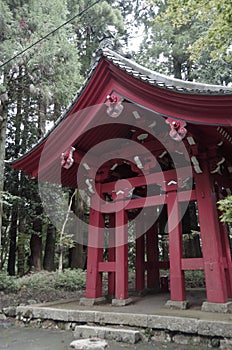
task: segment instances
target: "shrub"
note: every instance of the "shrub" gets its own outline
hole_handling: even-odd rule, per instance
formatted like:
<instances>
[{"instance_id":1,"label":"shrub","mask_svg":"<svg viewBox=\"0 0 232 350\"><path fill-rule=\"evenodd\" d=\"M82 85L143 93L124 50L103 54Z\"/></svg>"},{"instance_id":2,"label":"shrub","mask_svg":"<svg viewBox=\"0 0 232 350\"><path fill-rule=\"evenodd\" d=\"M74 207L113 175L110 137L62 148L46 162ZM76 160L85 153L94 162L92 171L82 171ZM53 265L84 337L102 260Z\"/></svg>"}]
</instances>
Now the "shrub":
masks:
<instances>
[{"instance_id":1,"label":"shrub","mask_svg":"<svg viewBox=\"0 0 232 350\"><path fill-rule=\"evenodd\" d=\"M219 201L218 202L218 207L219 209L222 213L220 217L222 222L227 223L232 223L232 195L230 195L226 197L226 198Z\"/></svg>"},{"instance_id":2,"label":"shrub","mask_svg":"<svg viewBox=\"0 0 232 350\"><path fill-rule=\"evenodd\" d=\"M186 288L204 288L205 286L205 282L204 271L202 270L195 270L193 271L185 271L185 278Z\"/></svg>"},{"instance_id":3,"label":"shrub","mask_svg":"<svg viewBox=\"0 0 232 350\"><path fill-rule=\"evenodd\" d=\"M0 272L0 290L6 292L16 292L18 291L20 287L18 282L15 277L11 276L10 276L5 272Z\"/></svg>"},{"instance_id":4,"label":"shrub","mask_svg":"<svg viewBox=\"0 0 232 350\"><path fill-rule=\"evenodd\" d=\"M63 289L72 291L79 290L85 288L86 282L86 272L80 269L72 269L74 270L69 269L65 269L62 273L56 273L55 287L58 288L63 288Z\"/></svg>"},{"instance_id":5,"label":"shrub","mask_svg":"<svg viewBox=\"0 0 232 350\"><path fill-rule=\"evenodd\" d=\"M39 272L24 276L18 280L21 288L23 287L32 290L45 290L54 289L55 277L55 273L53 272L48 272L42 271L44 272Z\"/></svg>"},{"instance_id":6,"label":"shrub","mask_svg":"<svg viewBox=\"0 0 232 350\"><path fill-rule=\"evenodd\" d=\"M186 270L185 272L184 270L185 282L185 287L188 288L205 288L205 280L204 271L202 270ZM163 276L167 276L170 281L170 274L169 270L160 270L160 275Z\"/></svg>"}]
</instances>

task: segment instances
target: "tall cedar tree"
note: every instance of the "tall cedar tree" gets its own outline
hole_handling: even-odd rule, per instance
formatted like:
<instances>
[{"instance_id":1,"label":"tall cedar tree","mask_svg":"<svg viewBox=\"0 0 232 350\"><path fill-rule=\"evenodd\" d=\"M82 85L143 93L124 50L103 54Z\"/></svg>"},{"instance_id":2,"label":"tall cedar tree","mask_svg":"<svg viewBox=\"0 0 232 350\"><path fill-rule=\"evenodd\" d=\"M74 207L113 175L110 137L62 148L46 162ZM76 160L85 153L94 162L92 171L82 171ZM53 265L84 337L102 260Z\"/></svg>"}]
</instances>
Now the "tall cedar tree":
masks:
<instances>
[{"instance_id":1,"label":"tall cedar tree","mask_svg":"<svg viewBox=\"0 0 232 350\"><path fill-rule=\"evenodd\" d=\"M119 10L103 0L82 17L77 19L25 53L17 59L4 66L0 71L1 81L1 94L8 94L9 99L5 114L7 121L6 159L14 159L22 155L34 145L45 133L48 125L54 122L68 105L78 90L81 84L92 57L92 52L98 45L99 41L109 29L116 33L123 33L123 20ZM16 259L18 255L18 273L23 275L26 265L25 254L27 254L29 263L36 269L41 269L42 235L43 228L47 233L46 254L46 266L54 266L54 233L51 229L48 222L44 217L36 183L20 172L7 167L5 174L5 190L15 196L11 207L4 208L4 220L5 246L9 244L8 272L13 276L16 272ZM0 34L1 38L0 49L0 62L5 61L46 34L89 5L89 1L77 1L30 0L23 1L13 0L3 0L0 5ZM0 161L0 172L3 177L3 162L4 156L1 152ZM47 261L49 254L50 248L52 261ZM0 146L5 147L3 138Z\"/></svg>"}]
</instances>

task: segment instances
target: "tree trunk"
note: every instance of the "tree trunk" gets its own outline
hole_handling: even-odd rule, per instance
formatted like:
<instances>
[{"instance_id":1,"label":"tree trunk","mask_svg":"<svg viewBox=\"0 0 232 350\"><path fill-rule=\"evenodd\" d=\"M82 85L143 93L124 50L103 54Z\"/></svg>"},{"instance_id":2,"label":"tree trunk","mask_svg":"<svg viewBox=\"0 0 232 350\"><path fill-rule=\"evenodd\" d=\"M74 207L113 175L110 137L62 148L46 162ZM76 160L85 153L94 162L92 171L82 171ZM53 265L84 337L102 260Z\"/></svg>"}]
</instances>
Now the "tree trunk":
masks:
<instances>
[{"instance_id":1,"label":"tree trunk","mask_svg":"<svg viewBox=\"0 0 232 350\"><path fill-rule=\"evenodd\" d=\"M30 270L40 271L41 269L41 255L42 241L42 237L38 234L34 233L36 234L32 234L30 241L30 248L31 252L30 259Z\"/></svg>"},{"instance_id":2,"label":"tree trunk","mask_svg":"<svg viewBox=\"0 0 232 350\"><path fill-rule=\"evenodd\" d=\"M36 209L36 216L33 223L33 229L35 233L32 234L30 241L31 256L30 257L30 267L34 269L36 271L40 271L42 268L42 264L41 260L42 254L42 228L43 224L42 220L40 216L42 213L42 206L39 205Z\"/></svg>"},{"instance_id":3,"label":"tree trunk","mask_svg":"<svg viewBox=\"0 0 232 350\"><path fill-rule=\"evenodd\" d=\"M39 134L38 135L39 139L43 137L45 135L46 131L46 106L45 102L41 100L39 103L39 107L38 124L38 130Z\"/></svg>"},{"instance_id":4,"label":"tree trunk","mask_svg":"<svg viewBox=\"0 0 232 350\"><path fill-rule=\"evenodd\" d=\"M70 248L69 255L69 267L72 268L79 268L83 269L84 268L83 253L83 245L80 244L75 242L75 246L72 248Z\"/></svg>"},{"instance_id":5,"label":"tree trunk","mask_svg":"<svg viewBox=\"0 0 232 350\"><path fill-rule=\"evenodd\" d=\"M15 139L13 158L17 158L20 152L21 127L22 115L23 96L22 91L22 84L23 70L22 66L20 66L17 80L15 88L16 88L16 113L14 123L15 121L14 127L15 125L14 141ZM11 226L9 231L10 241L10 245L8 265L8 273L11 275L15 275L16 252L17 242L17 232L18 228L17 225L19 209L18 208L18 204L13 204L11 220ZM15 196L19 195L18 191L19 187L19 172L16 170L12 170L11 182L11 186L10 192Z\"/></svg>"},{"instance_id":6,"label":"tree trunk","mask_svg":"<svg viewBox=\"0 0 232 350\"><path fill-rule=\"evenodd\" d=\"M60 248L59 261L58 268L58 272L60 275L63 271L63 261L64 251L62 247Z\"/></svg>"},{"instance_id":7,"label":"tree trunk","mask_svg":"<svg viewBox=\"0 0 232 350\"><path fill-rule=\"evenodd\" d=\"M6 120L7 114L5 108L4 108L0 114L0 256L1 258L2 242L2 211L3 207L2 202L2 197L4 185L4 171L5 165L4 167L5 153L6 133ZM2 262L0 259L0 267L2 266Z\"/></svg>"},{"instance_id":8,"label":"tree trunk","mask_svg":"<svg viewBox=\"0 0 232 350\"><path fill-rule=\"evenodd\" d=\"M10 231L9 229L10 247L9 252L8 267L8 271L9 275L15 275L15 267L16 259L17 239L17 231L18 211L18 205L16 204L14 204L12 208L11 222Z\"/></svg>"},{"instance_id":9,"label":"tree trunk","mask_svg":"<svg viewBox=\"0 0 232 350\"><path fill-rule=\"evenodd\" d=\"M54 271L55 269L55 261L54 263L55 257L55 251L56 233L56 229L52 224L48 224L47 229L46 242L45 246L45 250L43 264L43 268L48 271Z\"/></svg>"},{"instance_id":10,"label":"tree trunk","mask_svg":"<svg viewBox=\"0 0 232 350\"><path fill-rule=\"evenodd\" d=\"M173 57L173 66L174 74L174 78L181 79L182 79L182 68L181 61L180 63L177 56L177 58Z\"/></svg>"},{"instance_id":11,"label":"tree trunk","mask_svg":"<svg viewBox=\"0 0 232 350\"><path fill-rule=\"evenodd\" d=\"M186 258L201 258L202 256L200 243L199 234L195 233L197 234L185 234L183 237L183 257Z\"/></svg>"},{"instance_id":12,"label":"tree trunk","mask_svg":"<svg viewBox=\"0 0 232 350\"><path fill-rule=\"evenodd\" d=\"M17 253L17 264L18 274L20 277L24 275L25 271L25 254L24 243L25 243L24 239L24 235L23 233L19 231L18 236Z\"/></svg>"},{"instance_id":13,"label":"tree trunk","mask_svg":"<svg viewBox=\"0 0 232 350\"><path fill-rule=\"evenodd\" d=\"M75 246L69 249L69 267L72 268L79 268L83 269L84 267L83 246L81 243L83 240L83 238L82 225L77 225L79 226L75 229L79 230L77 231L74 238L75 242ZM84 221L84 202L77 189L75 196L75 198L74 205L72 205L72 209L76 215L80 220L80 223Z\"/></svg>"},{"instance_id":14,"label":"tree trunk","mask_svg":"<svg viewBox=\"0 0 232 350\"><path fill-rule=\"evenodd\" d=\"M0 271L1 269L3 264L2 263L2 258L1 260L2 254L1 255L2 245L2 214L3 208L2 201L2 197L4 186L4 172L5 148L6 136L7 116L7 109L4 101L2 95L0 97Z\"/></svg>"}]
</instances>

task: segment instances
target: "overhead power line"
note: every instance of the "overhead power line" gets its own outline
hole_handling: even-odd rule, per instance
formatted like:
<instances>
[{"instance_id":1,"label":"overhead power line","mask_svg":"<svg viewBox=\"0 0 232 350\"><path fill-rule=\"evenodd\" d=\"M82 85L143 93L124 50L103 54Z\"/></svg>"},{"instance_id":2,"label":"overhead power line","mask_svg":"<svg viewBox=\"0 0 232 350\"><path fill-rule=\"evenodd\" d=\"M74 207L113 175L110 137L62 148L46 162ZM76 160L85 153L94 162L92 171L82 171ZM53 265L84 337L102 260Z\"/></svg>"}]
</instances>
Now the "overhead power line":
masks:
<instances>
[{"instance_id":1,"label":"overhead power line","mask_svg":"<svg viewBox=\"0 0 232 350\"><path fill-rule=\"evenodd\" d=\"M59 26L54 29L50 32L33 43L6 61L0 65L0 68L4 67L6 65L10 62L23 54L39 43L46 39L51 35L58 31L60 29L68 24L74 20L75 18L80 17L85 13L91 8L101 1L102 0L96 0L96 1L88 6L83 10L65 22Z\"/></svg>"}]
</instances>

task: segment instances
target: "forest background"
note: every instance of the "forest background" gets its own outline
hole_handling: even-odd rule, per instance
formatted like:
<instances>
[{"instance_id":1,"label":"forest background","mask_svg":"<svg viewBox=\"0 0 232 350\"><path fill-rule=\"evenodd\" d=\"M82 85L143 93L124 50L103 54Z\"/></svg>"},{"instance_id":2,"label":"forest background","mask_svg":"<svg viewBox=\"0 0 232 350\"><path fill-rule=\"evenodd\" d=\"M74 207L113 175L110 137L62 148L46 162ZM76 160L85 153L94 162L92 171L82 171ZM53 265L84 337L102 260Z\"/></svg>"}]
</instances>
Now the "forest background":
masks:
<instances>
[{"instance_id":1,"label":"forest background","mask_svg":"<svg viewBox=\"0 0 232 350\"><path fill-rule=\"evenodd\" d=\"M232 6L230 0L213 0L209 1L199 0L169 0L99 1L87 11L15 59L11 58L95 2L87 0L0 0L0 230L1 234L0 271L6 271L10 275L22 276L32 269L36 271L44 270L53 271L57 269L60 252L65 250L65 257L61 267L84 268L83 247L69 239L61 241L60 234L44 214L36 181L28 178L25 174L11 168L6 161L18 158L26 152L44 136L49 127L54 124L73 99L85 78L95 51L102 39L110 36L114 41L115 47L119 47L125 53L129 53L135 61L156 71L184 80L226 85L232 84L231 70L232 66ZM88 213L77 192L72 203L72 209L88 221ZM72 196L71 189L66 189L67 196ZM229 204L229 217L231 217L231 201Z\"/></svg>"}]
</instances>

